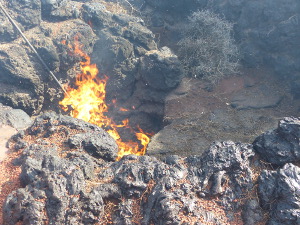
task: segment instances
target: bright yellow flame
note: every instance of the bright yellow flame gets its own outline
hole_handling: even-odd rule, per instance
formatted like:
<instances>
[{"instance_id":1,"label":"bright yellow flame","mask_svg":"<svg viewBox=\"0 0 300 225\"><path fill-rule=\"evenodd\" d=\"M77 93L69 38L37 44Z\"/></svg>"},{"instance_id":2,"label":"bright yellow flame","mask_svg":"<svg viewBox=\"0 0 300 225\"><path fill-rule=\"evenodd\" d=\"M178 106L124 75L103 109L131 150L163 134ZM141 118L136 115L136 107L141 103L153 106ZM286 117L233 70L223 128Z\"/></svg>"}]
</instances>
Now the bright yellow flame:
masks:
<instances>
[{"instance_id":1,"label":"bright yellow flame","mask_svg":"<svg viewBox=\"0 0 300 225\"><path fill-rule=\"evenodd\" d=\"M76 88L67 87L67 91L70 97L69 98L66 94L63 100L59 102L64 111L67 111L71 105L71 115L72 117L81 119L99 126L105 129L116 141L119 148L117 160L121 159L125 155L131 154L144 155L150 139L138 126L139 132L135 133L137 138L140 142L140 144L133 141L123 142L116 128L130 128L128 119L122 121L120 125L116 124L109 118L104 113L108 111L108 107L105 102L106 92L105 88L108 78L101 79L97 78L98 70L95 64L90 64L91 62L90 57L82 51L77 39L75 38L74 47L69 44L68 47L76 54L86 59L80 63L81 73L77 75L75 84ZM126 111L127 109L120 108L120 111ZM62 41L62 44L66 44L66 41Z\"/></svg>"}]
</instances>

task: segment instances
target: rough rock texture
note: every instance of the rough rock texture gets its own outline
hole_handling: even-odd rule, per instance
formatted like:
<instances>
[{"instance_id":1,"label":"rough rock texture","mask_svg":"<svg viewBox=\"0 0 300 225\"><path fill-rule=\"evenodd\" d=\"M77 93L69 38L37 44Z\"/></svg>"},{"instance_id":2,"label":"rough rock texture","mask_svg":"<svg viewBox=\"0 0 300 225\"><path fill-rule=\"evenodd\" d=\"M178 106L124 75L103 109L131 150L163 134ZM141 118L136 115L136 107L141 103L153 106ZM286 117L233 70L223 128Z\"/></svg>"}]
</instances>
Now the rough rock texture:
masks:
<instances>
[{"instance_id":1,"label":"rough rock texture","mask_svg":"<svg viewBox=\"0 0 300 225\"><path fill-rule=\"evenodd\" d=\"M182 78L182 67L177 57L169 48L165 47L158 49L154 34L147 28L145 22L140 18L128 14L116 13L107 5L96 3L87 3L82 6L83 10L82 15L83 19L92 26L98 38L94 46L92 58L97 65L101 73L109 75L109 79L107 85L107 100L117 99L119 104L123 107L129 109L131 125L136 127L138 123L144 129L151 131L157 131L161 127L160 122L152 122L162 120L164 109L164 99L167 93L178 85ZM124 113L114 112L113 116L116 120L120 120L124 119ZM149 124L152 124L152 128Z\"/></svg>"},{"instance_id":2,"label":"rough rock texture","mask_svg":"<svg viewBox=\"0 0 300 225\"><path fill-rule=\"evenodd\" d=\"M50 0L41 0L41 6L42 6L41 10L43 19L50 20L64 20L72 18L76 18L80 15L80 11L77 6L78 5L75 1L65 0L60 0L56 1Z\"/></svg>"},{"instance_id":3,"label":"rough rock texture","mask_svg":"<svg viewBox=\"0 0 300 225\"><path fill-rule=\"evenodd\" d=\"M43 91L43 83L41 82L41 78L34 68L34 66L26 52L25 49L15 44L7 44L2 46L0 53L0 60L1 58L0 67L0 84L1 88L0 95L0 100L7 105L10 105L15 108L20 108L31 114L35 112L35 110L39 111L42 106L43 98L41 95Z\"/></svg>"},{"instance_id":4,"label":"rough rock texture","mask_svg":"<svg viewBox=\"0 0 300 225\"><path fill-rule=\"evenodd\" d=\"M12 14L16 19L16 21L20 23L25 30L27 30L34 27L39 25L41 22L41 1L39 0L20 0L22 1L16 0L11 0L10 2L9 0L7 7L11 10Z\"/></svg>"},{"instance_id":5,"label":"rough rock texture","mask_svg":"<svg viewBox=\"0 0 300 225\"><path fill-rule=\"evenodd\" d=\"M113 89L117 90L115 96L122 100L129 98L134 90L135 83L140 77L136 74L140 73L145 79L144 83L152 83L149 85L154 89L167 91L168 89L173 88L180 82L182 74L180 72L181 67L176 56L167 48L158 49L154 39L154 35L150 30L146 28L144 21L140 18L124 14L114 14L107 10L104 5L93 3L87 3L83 5L83 17L86 22L90 23L97 29L96 33L99 39L95 44L92 57L94 62L96 62L101 72L110 75L110 80L108 84L108 90ZM157 85L151 86L155 81ZM151 62L151 68L149 66Z\"/></svg>"},{"instance_id":6,"label":"rough rock texture","mask_svg":"<svg viewBox=\"0 0 300 225\"><path fill-rule=\"evenodd\" d=\"M10 107L6 106L5 106L0 103L0 126L5 125L11 126L12 127L16 129L24 129L30 126L32 122L32 121L28 114L27 114L23 111L19 109L14 109Z\"/></svg>"},{"instance_id":7,"label":"rough rock texture","mask_svg":"<svg viewBox=\"0 0 300 225\"><path fill-rule=\"evenodd\" d=\"M62 96L62 91L53 80L29 47L23 42L18 33L3 14L1 14L1 19L3 23L0 28L1 43L1 50L0 54L1 60L0 71L1 69L0 80L0 101L15 108L19 108L25 111L30 115L39 113L46 102L46 104ZM81 20L69 20L65 23L55 23L45 22L41 17L41 11L47 11L50 15L54 9L47 8L49 5L62 4L54 1L42 1L32 0L30 1L10 1L5 7L23 31L25 35L30 41L47 65L56 75L58 79L74 77L74 71L69 71L77 63L82 60L81 57L75 56L71 54L72 47L66 45L75 42L75 37L83 45L82 50L91 53L92 46L95 36L90 26ZM60 15L61 17L70 19L71 17ZM78 6L77 2L73 8ZM71 9L70 5L66 8ZM63 45L62 41L66 42Z\"/></svg>"},{"instance_id":8,"label":"rough rock texture","mask_svg":"<svg viewBox=\"0 0 300 225\"><path fill-rule=\"evenodd\" d=\"M299 142L300 138L300 118L287 117L279 121L278 127L277 129L268 131L256 138L253 144L255 149L265 161L277 165L282 165L289 162L297 162L300 158L300 146Z\"/></svg>"},{"instance_id":9,"label":"rough rock texture","mask_svg":"<svg viewBox=\"0 0 300 225\"><path fill-rule=\"evenodd\" d=\"M4 219L7 224L16 224L20 219L25 224L42 224L46 221L51 224L69 224L75 222L81 224L94 224L103 214L104 203L101 195L94 191L87 192L87 181L95 178L95 167L102 162L96 159L103 158L109 160L114 160L117 156L117 146L114 140L104 131L100 128L90 124L65 116L59 116L53 113L46 113L34 121L33 125L25 131L20 132L12 137L12 142L16 142L15 149L24 149L21 157L17 163L22 164L22 172L20 178L24 188L19 189L12 193L7 199L7 204L4 210ZM40 137L36 142L32 143L30 139L26 139L25 135ZM89 136L83 139L82 134ZM22 148L18 147L23 142Z\"/></svg>"},{"instance_id":10,"label":"rough rock texture","mask_svg":"<svg viewBox=\"0 0 300 225\"><path fill-rule=\"evenodd\" d=\"M263 208L269 210L270 216L269 220L267 224L277 225L282 224L292 225L293 224L300 224L300 212L299 208L300 202L300 168L290 163L281 168L276 171L263 171L259 178L259 186L258 190L261 204Z\"/></svg>"},{"instance_id":11,"label":"rough rock texture","mask_svg":"<svg viewBox=\"0 0 300 225\"><path fill-rule=\"evenodd\" d=\"M242 221L239 215L245 202L242 196L251 195L253 187L253 176L250 166L250 160L254 154L251 145L231 142L216 142L207 150L203 156L192 156L188 157L168 156L162 162L153 157L128 155L124 157L119 161L113 162L117 151L115 142L101 128L70 117L57 115L53 113L46 113L36 119L33 125L25 131L18 133L11 138L10 144L15 146L15 150L22 151L21 157L15 162L22 165L21 181L24 187L12 192L8 197L4 206L4 214L5 224L14 224L21 220L23 225L30 224L109 224L198 224L212 222L218 224L236 224ZM254 211L257 207L250 204ZM25 143L21 149L20 143ZM257 217L256 222L262 219Z\"/></svg>"},{"instance_id":12,"label":"rough rock texture","mask_svg":"<svg viewBox=\"0 0 300 225\"><path fill-rule=\"evenodd\" d=\"M109 78L107 85L107 102L117 98L121 107L131 110L133 105L135 109L130 116L137 119L132 119L132 126L136 126L139 121L146 121L155 124L147 130L156 130L160 129L160 122L156 124L150 121L159 120L163 117L164 105L164 98L169 91L178 85L182 77L181 65L175 54L166 47L158 49L154 33L147 28L145 23L136 13L132 14L133 6L127 1L120 2L92 1L80 1L62 0L56 1L48 0L14 1L9 2L5 7L20 26L46 63L62 83L67 82L72 83L74 78L79 71L79 62L85 60L82 56L74 51L79 48L84 52L91 56L92 63L96 63L100 71L99 77L105 73ZM0 55L3 59L0 68L3 75L0 79L0 91L0 101L11 106L20 108L31 114L37 114L43 109L54 109L58 111L58 101L62 98L63 94L59 87L51 78L29 48L25 45L19 35L5 17L1 14L0 20L4 22L0 26L1 47L2 51ZM124 120L124 115L117 112L111 112L116 120ZM133 7L142 6L142 2L135 2ZM148 127L146 122L140 126L144 129Z\"/></svg>"},{"instance_id":13,"label":"rough rock texture","mask_svg":"<svg viewBox=\"0 0 300 225\"><path fill-rule=\"evenodd\" d=\"M146 84L155 89L162 90L166 90L171 89L177 86L180 82L183 76L183 73L180 66L180 62L178 61L177 56L173 54L169 48L163 47L160 51L156 50L145 53L147 54L141 58L141 63L139 72L144 80L145 80Z\"/></svg>"}]
</instances>

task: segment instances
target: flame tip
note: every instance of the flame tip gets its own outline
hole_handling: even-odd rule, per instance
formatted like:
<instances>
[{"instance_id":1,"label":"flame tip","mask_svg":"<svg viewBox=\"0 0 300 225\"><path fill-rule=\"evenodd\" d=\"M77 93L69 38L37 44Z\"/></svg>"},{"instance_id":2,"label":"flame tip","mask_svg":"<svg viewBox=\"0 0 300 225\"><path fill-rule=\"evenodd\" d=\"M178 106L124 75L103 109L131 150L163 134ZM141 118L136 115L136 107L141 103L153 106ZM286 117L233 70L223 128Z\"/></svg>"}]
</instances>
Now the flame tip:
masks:
<instances>
[{"instance_id":1,"label":"flame tip","mask_svg":"<svg viewBox=\"0 0 300 225\"><path fill-rule=\"evenodd\" d=\"M65 95L63 100L59 102L63 110L70 111L71 116L97 125L103 128L115 139L119 147L119 150L117 160L121 159L123 156L131 154L144 155L150 139L144 131L138 126L139 132L135 133L137 140L139 140L140 144L132 141L123 142L117 129L122 128L129 128L133 130L129 125L129 119L124 119L121 124L117 124L110 118L103 114L108 112L108 107L105 102L106 92L106 85L109 78L104 74L101 80L98 76L99 72L96 64L91 64L91 60L89 56L81 50L83 45L79 43L79 38L77 35L74 39L74 46L68 44L66 40L62 40L61 43L66 45L73 50L73 53L82 57L84 61L80 62L81 73L76 75L75 88L68 86L66 89L68 94L71 98ZM128 109L120 107L120 111L129 111ZM116 104L117 100L113 98L112 103ZM132 109L136 109L133 105Z\"/></svg>"}]
</instances>

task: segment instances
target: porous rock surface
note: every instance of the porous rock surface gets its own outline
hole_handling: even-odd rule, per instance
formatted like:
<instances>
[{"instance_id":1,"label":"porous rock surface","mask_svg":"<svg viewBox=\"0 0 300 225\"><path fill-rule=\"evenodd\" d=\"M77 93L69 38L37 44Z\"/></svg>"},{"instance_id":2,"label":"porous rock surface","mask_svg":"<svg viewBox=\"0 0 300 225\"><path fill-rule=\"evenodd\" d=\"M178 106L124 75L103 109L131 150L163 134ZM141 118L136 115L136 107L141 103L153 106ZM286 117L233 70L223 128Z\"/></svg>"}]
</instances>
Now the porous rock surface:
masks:
<instances>
[{"instance_id":1,"label":"porous rock surface","mask_svg":"<svg viewBox=\"0 0 300 225\"><path fill-rule=\"evenodd\" d=\"M270 171L266 170L261 173L258 184L259 184L258 192L260 197L262 207L269 210L270 214L270 218L268 224L276 225L283 224L291 225L294 224L299 224L300 220L300 212L299 208L300 202L300 168L290 163L286 163L283 167L278 169L275 171Z\"/></svg>"},{"instance_id":2,"label":"porous rock surface","mask_svg":"<svg viewBox=\"0 0 300 225\"><path fill-rule=\"evenodd\" d=\"M78 71L79 62L85 60L79 55L73 52L75 41L85 53L91 55L92 61L97 64L101 74L106 74L109 78L107 86L107 101L118 98L125 108L135 105L135 116L141 117L147 122L154 116L162 118L164 105L162 100L168 92L179 84L183 75L179 61L174 53L166 47L158 48L154 35L146 26L145 22L128 11L118 2L95 1L47 0L32 0L28 1L7 1L6 8L49 67L62 83L73 79ZM51 104L56 104L63 94L59 87L51 78L45 69L24 42L5 16L0 12L1 23L0 28L1 46L0 56L1 60L0 69L0 102L22 109L31 115L39 113L43 108L47 108ZM154 103L158 103L156 113L148 110ZM132 123L137 123L133 118ZM158 94L162 97L157 99Z\"/></svg>"},{"instance_id":3,"label":"porous rock surface","mask_svg":"<svg viewBox=\"0 0 300 225\"><path fill-rule=\"evenodd\" d=\"M300 138L300 119L295 117L287 117L281 120L280 120L276 129L268 131L256 138L253 144L255 149L265 161L277 165L282 165L289 162L296 162L300 160L300 146L299 142Z\"/></svg>"},{"instance_id":4,"label":"porous rock surface","mask_svg":"<svg viewBox=\"0 0 300 225\"><path fill-rule=\"evenodd\" d=\"M4 106L4 105L0 103L0 125L7 125L12 127L16 129L25 129L31 125L32 123L30 116L23 111L19 109L14 109L8 106Z\"/></svg>"},{"instance_id":5,"label":"porous rock surface","mask_svg":"<svg viewBox=\"0 0 300 225\"><path fill-rule=\"evenodd\" d=\"M4 209L4 220L6 224L16 224L20 219L25 224L43 224L47 221L51 224L71 224L81 220L81 224L94 224L103 213L103 201L102 196L93 191L89 192L86 191L87 186L86 181L95 178L95 167L102 162L96 159L105 159L109 162L117 157L117 146L114 140L105 131L98 127L66 116L59 116L53 113L49 113L37 118L32 125L26 131L22 131L12 137L12 141L15 142L15 149L24 149L21 158L15 163L22 164L22 170L20 178L24 188L19 189L12 193L7 199ZM37 142L33 143L24 137L27 135L38 138ZM82 132L89 137L84 138Z\"/></svg>"},{"instance_id":6,"label":"porous rock surface","mask_svg":"<svg viewBox=\"0 0 300 225\"><path fill-rule=\"evenodd\" d=\"M14 191L8 196L4 206L4 218L5 224L16 224L18 220L25 224L110 224L205 224L209 222L219 224L235 224L241 222L240 214L245 203L244 196L250 195L254 188L253 173L249 166L254 153L251 145L231 142L216 142L201 156L180 157L176 156L168 156L162 161L150 156L139 156L129 155L124 157L119 161L115 161L117 154L117 146L110 136L103 130L91 124L66 116L59 115L49 112L37 118L30 128L13 136L10 141L17 151L22 151L21 157L15 162L22 165L21 179L23 187ZM259 212L259 205L250 204L252 211ZM255 224L263 218L257 216L255 221L247 224Z\"/></svg>"}]
</instances>

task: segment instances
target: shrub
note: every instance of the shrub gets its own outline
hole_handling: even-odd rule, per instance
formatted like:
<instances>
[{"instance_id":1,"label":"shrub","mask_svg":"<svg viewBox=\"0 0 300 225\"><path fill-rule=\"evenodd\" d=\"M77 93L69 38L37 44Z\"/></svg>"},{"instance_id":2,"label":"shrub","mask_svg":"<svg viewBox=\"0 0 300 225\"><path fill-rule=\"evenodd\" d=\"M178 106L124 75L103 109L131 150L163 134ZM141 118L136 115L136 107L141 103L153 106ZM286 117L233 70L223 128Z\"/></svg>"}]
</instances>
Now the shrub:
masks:
<instances>
[{"instance_id":1,"label":"shrub","mask_svg":"<svg viewBox=\"0 0 300 225\"><path fill-rule=\"evenodd\" d=\"M179 57L183 63L186 73L191 76L205 78L214 83L226 75L229 75L237 72L239 59L238 54L238 50L231 35L234 26L229 22L221 18L217 15L207 10L205 11L198 11L192 14L189 18L189 23L183 31L183 38L178 43L179 47L179 51L178 53Z\"/></svg>"}]
</instances>

